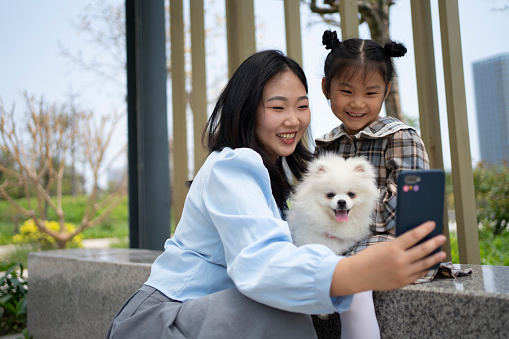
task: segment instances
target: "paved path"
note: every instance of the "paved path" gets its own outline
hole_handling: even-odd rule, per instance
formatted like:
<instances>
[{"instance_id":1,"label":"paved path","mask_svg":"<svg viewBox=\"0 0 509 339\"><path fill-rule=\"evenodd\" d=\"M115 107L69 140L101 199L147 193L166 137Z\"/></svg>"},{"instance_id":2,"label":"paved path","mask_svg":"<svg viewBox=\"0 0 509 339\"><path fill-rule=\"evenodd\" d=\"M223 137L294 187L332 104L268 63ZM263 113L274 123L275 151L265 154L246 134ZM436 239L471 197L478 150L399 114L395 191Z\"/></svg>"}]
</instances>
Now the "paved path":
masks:
<instances>
[{"instance_id":1,"label":"paved path","mask_svg":"<svg viewBox=\"0 0 509 339\"><path fill-rule=\"evenodd\" d=\"M118 238L100 238L98 239L86 239L82 241L83 247L86 248L110 248L112 243L118 242ZM15 245L9 244L10 245L6 245L0 246L0 258L4 257L6 255L15 250Z\"/></svg>"},{"instance_id":2,"label":"paved path","mask_svg":"<svg viewBox=\"0 0 509 339\"><path fill-rule=\"evenodd\" d=\"M23 335L18 333L19 334L11 334L3 336L0 336L0 339L22 339L24 338Z\"/></svg>"}]
</instances>

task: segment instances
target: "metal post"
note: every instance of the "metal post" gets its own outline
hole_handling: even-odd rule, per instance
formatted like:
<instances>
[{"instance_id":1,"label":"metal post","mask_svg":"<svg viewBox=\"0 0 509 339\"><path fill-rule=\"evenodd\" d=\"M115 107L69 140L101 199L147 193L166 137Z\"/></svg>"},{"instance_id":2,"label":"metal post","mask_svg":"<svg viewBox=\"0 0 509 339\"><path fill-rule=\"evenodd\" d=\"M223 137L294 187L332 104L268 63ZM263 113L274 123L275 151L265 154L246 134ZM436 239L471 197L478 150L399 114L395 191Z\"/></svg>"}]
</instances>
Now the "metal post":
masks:
<instances>
[{"instance_id":1,"label":"metal post","mask_svg":"<svg viewBox=\"0 0 509 339\"><path fill-rule=\"evenodd\" d=\"M168 155L168 142L166 96L165 24L164 15L164 1L126 0L126 33L128 124L129 198L129 215L130 247L161 250L166 239L170 233L170 193Z\"/></svg>"}]
</instances>

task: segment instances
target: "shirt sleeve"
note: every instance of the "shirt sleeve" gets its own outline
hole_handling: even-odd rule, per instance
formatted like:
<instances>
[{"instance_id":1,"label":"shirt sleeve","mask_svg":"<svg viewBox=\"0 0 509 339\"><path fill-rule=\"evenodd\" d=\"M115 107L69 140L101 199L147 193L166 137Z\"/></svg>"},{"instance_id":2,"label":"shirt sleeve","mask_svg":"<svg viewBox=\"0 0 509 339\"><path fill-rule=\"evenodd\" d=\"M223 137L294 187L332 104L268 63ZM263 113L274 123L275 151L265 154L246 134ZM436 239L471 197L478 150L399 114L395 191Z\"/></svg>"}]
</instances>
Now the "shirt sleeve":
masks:
<instances>
[{"instance_id":1,"label":"shirt sleeve","mask_svg":"<svg viewBox=\"0 0 509 339\"><path fill-rule=\"evenodd\" d=\"M252 299L267 305L289 311L310 314L342 312L348 308L351 302L352 296L330 298L330 287L335 267L342 258L337 256L328 248L322 245L310 245L299 247L293 245L288 225L281 219L271 192L269 175L258 154L248 149L236 149L226 155L215 163L203 191L203 200L210 217L217 229L223 244L228 273L241 293Z\"/></svg>"},{"instance_id":2,"label":"shirt sleeve","mask_svg":"<svg viewBox=\"0 0 509 339\"><path fill-rule=\"evenodd\" d=\"M424 144L421 139L415 131L410 129L404 129L398 131L392 135L388 142L385 154L386 174L379 177L386 177L385 185L380 187L380 198L376 209L375 224L376 231L380 232L384 232L395 229L397 196L397 178L399 173L403 170L408 170L429 169L429 159Z\"/></svg>"}]
</instances>

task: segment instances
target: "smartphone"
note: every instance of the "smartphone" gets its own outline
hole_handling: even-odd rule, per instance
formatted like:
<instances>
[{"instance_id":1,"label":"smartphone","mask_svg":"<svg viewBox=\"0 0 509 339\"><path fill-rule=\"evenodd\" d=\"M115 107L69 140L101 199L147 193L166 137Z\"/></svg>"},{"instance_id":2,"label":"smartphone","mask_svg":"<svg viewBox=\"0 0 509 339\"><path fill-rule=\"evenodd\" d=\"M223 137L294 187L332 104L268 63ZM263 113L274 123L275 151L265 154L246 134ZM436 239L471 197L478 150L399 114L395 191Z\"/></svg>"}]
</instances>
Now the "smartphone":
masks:
<instances>
[{"instance_id":1,"label":"smartphone","mask_svg":"<svg viewBox=\"0 0 509 339\"><path fill-rule=\"evenodd\" d=\"M413 228L427 221L434 221L436 225L435 229L419 243L423 242L437 235L442 234L444 209L445 181L445 175L443 170L437 169L432 169L428 170L417 170L401 171L398 176L397 200L396 219L396 236L400 235ZM441 248L437 248L432 254L441 251ZM429 269L439 268L439 264L437 264Z\"/></svg>"}]
</instances>

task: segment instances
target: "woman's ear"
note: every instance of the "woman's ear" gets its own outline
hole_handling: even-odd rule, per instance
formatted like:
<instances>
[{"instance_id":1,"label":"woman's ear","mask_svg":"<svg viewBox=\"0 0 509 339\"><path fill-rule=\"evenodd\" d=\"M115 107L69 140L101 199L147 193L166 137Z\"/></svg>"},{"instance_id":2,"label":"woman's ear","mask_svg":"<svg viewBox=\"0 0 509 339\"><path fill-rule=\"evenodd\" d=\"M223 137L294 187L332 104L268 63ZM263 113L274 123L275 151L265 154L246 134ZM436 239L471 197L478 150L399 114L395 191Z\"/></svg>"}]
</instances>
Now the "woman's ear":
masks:
<instances>
[{"instance_id":1,"label":"woman's ear","mask_svg":"<svg viewBox=\"0 0 509 339\"><path fill-rule=\"evenodd\" d=\"M391 83L390 81L387 85L386 91L384 99L384 102L387 97L390 91L391 87Z\"/></svg>"},{"instance_id":2,"label":"woman's ear","mask_svg":"<svg viewBox=\"0 0 509 339\"><path fill-rule=\"evenodd\" d=\"M327 85L327 81L326 77L323 77L322 80L322 91L326 98L327 99L329 100L330 99L328 93Z\"/></svg>"}]
</instances>

